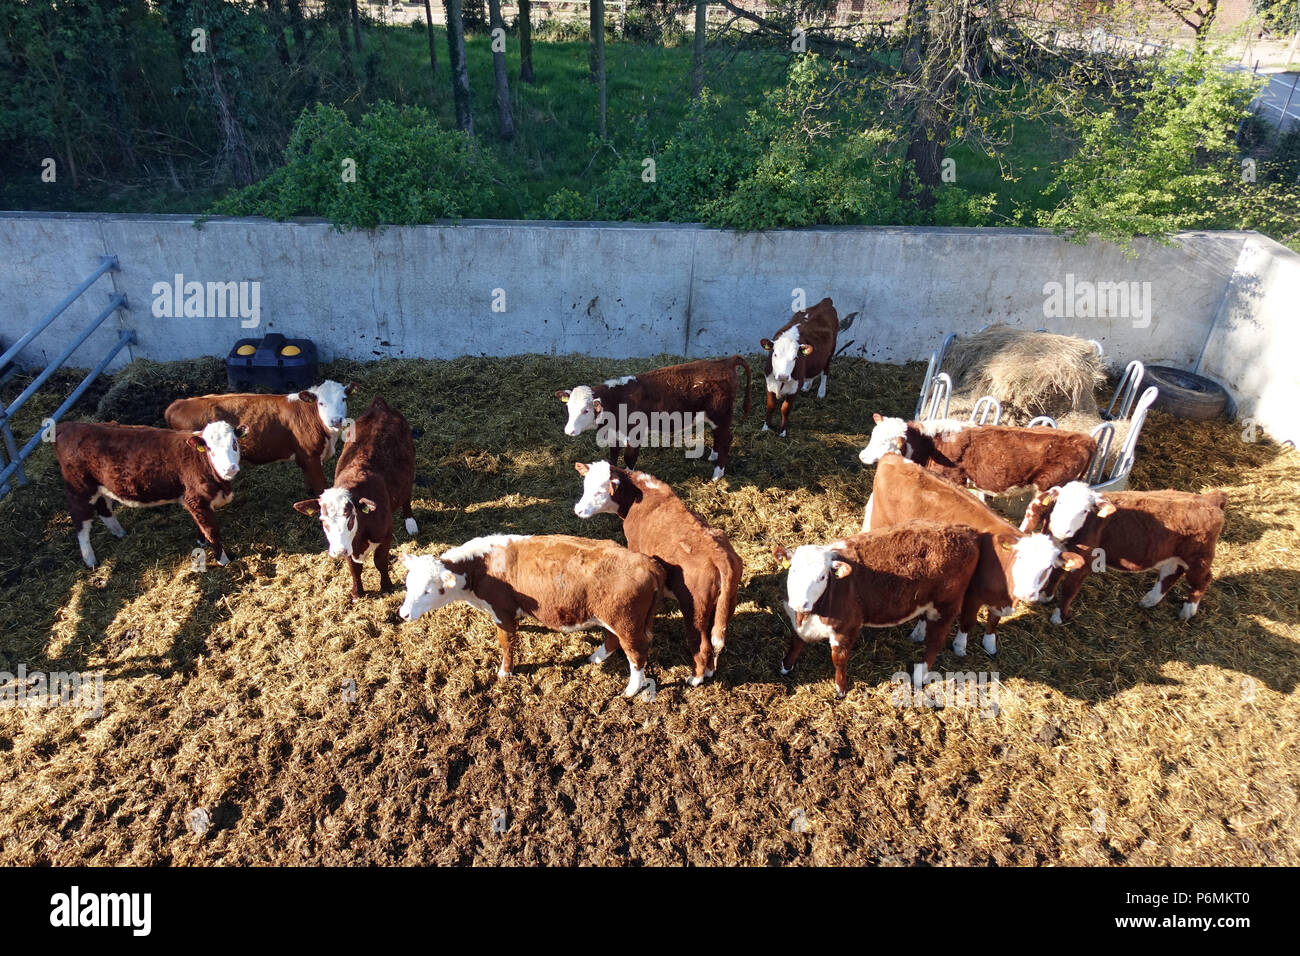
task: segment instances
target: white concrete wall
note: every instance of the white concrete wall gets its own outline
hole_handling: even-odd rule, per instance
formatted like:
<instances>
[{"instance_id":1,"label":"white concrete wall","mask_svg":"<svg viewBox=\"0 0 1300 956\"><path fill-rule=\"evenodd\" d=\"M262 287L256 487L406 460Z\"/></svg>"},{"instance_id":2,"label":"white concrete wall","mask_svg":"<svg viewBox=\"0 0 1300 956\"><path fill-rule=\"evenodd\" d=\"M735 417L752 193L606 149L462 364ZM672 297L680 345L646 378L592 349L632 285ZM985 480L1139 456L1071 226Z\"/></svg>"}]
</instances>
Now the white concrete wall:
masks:
<instances>
[{"instance_id":1,"label":"white concrete wall","mask_svg":"<svg viewBox=\"0 0 1300 956\"><path fill-rule=\"evenodd\" d=\"M1300 255L1263 236L1248 237L1223 303L1220 316L1206 344L1199 372L1226 386L1235 401L1239 420L1253 420L1276 440L1300 445Z\"/></svg>"},{"instance_id":2,"label":"white concrete wall","mask_svg":"<svg viewBox=\"0 0 1300 956\"><path fill-rule=\"evenodd\" d=\"M1205 372L1220 379L1276 433L1295 413L1294 378L1266 347L1292 335L1286 303L1296 301L1296 256L1251 233L1180 234L1170 245L1140 240L1129 257L1109 242L1070 243L1041 230L848 227L740 233L688 225L593 224L473 221L342 234L320 221L209 220L198 229L190 217L0 213L0 338L9 344L95 266L101 254L117 254L122 272L104 279L21 358L34 365L61 349L115 288L126 292L134 309L123 322L139 339L130 356L162 360L226 353L235 339L272 331L314 339L324 359L578 353L615 358L665 353L695 357L757 350L758 339L775 331L789 316L794 290L802 288L810 304L829 294L842 315L856 311L852 353L888 363L925 359L949 331L970 332L996 320L1099 339L1116 365L1135 359L1190 368L1205 350ZM154 287L180 273L186 281L259 282L261 326L245 330L237 318L154 318ZM1152 309L1148 326L1138 316L1046 317L1044 286L1071 277L1077 282L1149 282ZM117 336L112 319L73 359L80 366L93 364ZM505 313L491 309L497 289L504 293Z\"/></svg>"}]
</instances>

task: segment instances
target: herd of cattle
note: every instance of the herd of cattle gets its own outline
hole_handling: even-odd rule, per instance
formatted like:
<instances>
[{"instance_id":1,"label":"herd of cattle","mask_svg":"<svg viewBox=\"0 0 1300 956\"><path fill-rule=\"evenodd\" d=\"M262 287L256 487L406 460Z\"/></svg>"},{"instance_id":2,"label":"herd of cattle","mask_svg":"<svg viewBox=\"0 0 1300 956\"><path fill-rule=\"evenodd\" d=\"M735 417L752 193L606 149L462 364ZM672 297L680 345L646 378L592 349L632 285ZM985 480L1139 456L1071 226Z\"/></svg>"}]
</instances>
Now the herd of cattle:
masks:
<instances>
[{"instance_id":1,"label":"herd of cattle","mask_svg":"<svg viewBox=\"0 0 1300 956\"><path fill-rule=\"evenodd\" d=\"M808 643L829 642L838 694L846 694L848 657L862 627L888 627L915 620L912 639L925 645L913 677L921 683L957 622L952 651L962 657L981 607L989 612L982 644L989 655L997 653L997 625L1018 603L1059 599L1052 621L1063 624L1086 576L1094 570L1158 571L1158 579L1140 604L1155 606L1184 572L1191 590L1181 617L1193 616L1210 582L1213 556L1224 521L1225 495L1174 491L1098 493L1081 480L1097 449L1091 436L1048 428L1018 428L947 421L911 422L878 415L861 460L877 469L861 532L838 541L772 549L787 573L786 610L794 630L780 671L788 673ZM408 535L418 532L411 506L415 454L408 421L378 395L353 423L346 413L351 386L330 382L292 395L229 394L180 399L166 410L168 428L73 422L56 428L55 448L82 557L93 568L90 532L94 515L118 538L125 534L111 508L183 503L222 566L228 562L213 511L230 502L239 465L296 460L312 497L292 507L320 519L332 558L347 557L354 601L363 596L362 563L370 556L388 593L394 518L400 510ZM403 555L407 591L399 615L408 622L454 601L464 601L492 615L502 650L501 676L512 673L516 622L526 616L557 630L604 629L608 637L589 659L598 663L620 646L629 660L628 697L644 687L652 624L665 589L677 598L694 654L693 686L714 675L737 599L743 566L727 537L685 506L669 486L633 468L640 449L624 434L604 461L575 464L583 483L576 516L619 515L627 544L563 535L495 535L477 538L439 555ZM736 368L746 371L745 413L749 412L749 364L738 355L661 368L644 374L556 392L569 410L565 433L576 437L615 409L702 415L714 431L714 480L726 471L738 381ZM761 342L766 358L767 431L779 406L781 436L786 436L794 397L820 377L818 397L824 397L839 324L832 302L825 299ZM1031 486L1035 491L1019 528L985 505L982 496ZM327 489L324 468L344 438L333 482Z\"/></svg>"}]
</instances>

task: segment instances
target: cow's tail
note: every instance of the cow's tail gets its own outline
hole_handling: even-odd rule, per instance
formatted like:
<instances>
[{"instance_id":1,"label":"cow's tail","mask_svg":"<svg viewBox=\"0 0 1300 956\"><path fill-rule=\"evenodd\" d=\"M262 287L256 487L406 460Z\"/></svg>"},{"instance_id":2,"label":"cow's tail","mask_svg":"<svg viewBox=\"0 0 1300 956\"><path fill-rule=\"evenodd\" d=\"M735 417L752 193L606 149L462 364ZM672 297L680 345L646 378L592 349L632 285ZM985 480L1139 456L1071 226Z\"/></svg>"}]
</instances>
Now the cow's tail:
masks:
<instances>
[{"instance_id":1,"label":"cow's tail","mask_svg":"<svg viewBox=\"0 0 1300 956\"><path fill-rule=\"evenodd\" d=\"M725 646L726 630L734 610L739 583L739 575L728 554L723 554L719 563L720 578L718 595L713 624L710 634L710 642L714 656L714 667L717 668L717 660Z\"/></svg>"},{"instance_id":2,"label":"cow's tail","mask_svg":"<svg viewBox=\"0 0 1300 956\"><path fill-rule=\"evenodd\" d=\"M750 366L746 359L738 354L731 356L732 367L740 366L744 368L746 379L745 397L742 417L746 417L750 413L752 401L752 371Z\"/></svg>"}]
</instances>

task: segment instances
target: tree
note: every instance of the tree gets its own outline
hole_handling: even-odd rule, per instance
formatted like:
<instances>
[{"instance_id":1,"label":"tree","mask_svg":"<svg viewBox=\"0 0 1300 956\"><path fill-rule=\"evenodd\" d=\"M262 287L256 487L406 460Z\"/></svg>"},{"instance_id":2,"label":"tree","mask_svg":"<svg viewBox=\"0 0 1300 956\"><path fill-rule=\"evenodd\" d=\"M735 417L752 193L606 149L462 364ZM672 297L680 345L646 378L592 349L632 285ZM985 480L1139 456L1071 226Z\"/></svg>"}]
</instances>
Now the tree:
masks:
<instances>
[{"instance_id":1,"label":"tree","mask_svg":"<svg viewBox=\"0 0 1300 956\"><path fill-rule=\"evenodd\" d=\"M432 19L430 0L424 0L424 7L426 18L426 27L428 42L431 67L431 71L436 77L437 67L437 62L436 47L434 33L434 25Z\"/></svg>"},{"instance_id":2,"label":"tree","mask_svg":"<svg viewBox=\"0 0 1300 956\"><path fill-rule=\"evenodd\" d=\"M358 0L350 0L350 12L355 52L362 53L362 44L361 21L359 9Z\"/></svg>"},{"instance_id":3,"label":"tree","mask_svg":"<svg viewBox=\"0 0 1300 956\"><path fill-rule=\"evenodd\" d=\"M1157 0L1160 6L1172 13L1195 32L1195 47L1198 52L1204 49L1219 11L1219 0Z\"/></svg>"},{"instance_id":4,"label":"tree","mask_svg":"<svg viewBox=\"0 0 1300 956\"><path fill-rule=\"evenodd\" d=\"M513 139L515 132L510 100L505 52L505 29L501 13L500 0L488 0L491 31L491 41L498 108L499 133L502 139L508 141Z\"/></svg>"},{"instance_id":5,"label":"tree","mask_svg":"<svg viewBox=\"0 0 1300 956\"><path fill-rule=\"evenodd\" d=\"M447 34L454 107L457 127L473 136L473 120L465 46L462 0L444 0L447 22Z\"/></svg>"},{"instance_id":6,"label":"tree","mask_svg":"<svg viewBox=\"0 0 1300 956\"><path fill-rule=\"evenodd\" d=\"M531 4L530 0L519 0L517 21L519 32L520 56L520 81L531 84L535 81L532 57L532 41Z\"/></svg>"}]
</instances>

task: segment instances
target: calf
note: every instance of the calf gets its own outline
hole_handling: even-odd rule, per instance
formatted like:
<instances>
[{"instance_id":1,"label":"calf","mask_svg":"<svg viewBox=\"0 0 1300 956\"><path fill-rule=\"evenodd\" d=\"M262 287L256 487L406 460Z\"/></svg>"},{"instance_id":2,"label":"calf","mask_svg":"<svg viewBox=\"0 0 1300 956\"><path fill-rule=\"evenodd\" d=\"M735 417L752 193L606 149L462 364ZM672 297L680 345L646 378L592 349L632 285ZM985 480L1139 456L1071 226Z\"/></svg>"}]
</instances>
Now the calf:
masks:
<instances>
[{"instance_id":1,"label":"calf","mask_svg":"<svg viewBox=\"0 0 1300 956\"><path fill-rule=\"evenodd\" d=\"M701 360L656 369L639 375L609 380L598 386L580 386L555 392L558 398L567 405L568 417L564 432L572 437L599 425L609 446L608 463L616 466L622 449L627 467L634 469L641 445L651 436L660 436L666 424L678 433L694 434L702 419L714 429L714 449L709 458L715 463L713 481L724 475L731 442L737 384L736 367L743 368L747 377L743 415L750 413L751 368L743 357L735 354L727 358ZM625 429L625 423L633 421L640 425Z\"/></svg>"},{"instance_id":2,"label":"calf","mask_svg":"<svg viewBox=\"0 0 1300 956\"><path fill-rule=\"evenodd\" d=\"M696 687L713 674L725 643L725 631L735 609L742 564L724 532L711 528L682 502L669 486L642 472L622 470L603 461L574 465L584 480L584 493L573 509L580 519L607 512L620 516L629 549L657 558L667 568L667 585L679 602L689 639L695 647L695 674L688 682Z\"/></svg>"},{"instance_id":3,"label":"calf","mask_svg":"<svg viewBox=\"0 0 1300 956\"><path fill-rule=\"evenodd\" d=\"M477 538L440 556L401 556L407 568L406 596L398 615L404 620L415 620L425 613L460 599L492 615L503 655L498 675L503 677L513 673L513 640L520 618L526 615L551 628L567 632L599 627L609 632L604 642L588 659L599 664L620 645L629 661L630 675L624 696L632 697L647 685L646 670L652 624L667 574L660 562L610 542L562 535L531 536L495 535Z\"/></svg>"},{"instance_id":4,"label":"calf","mask_svg":"<svg viewBox=\"0 0 1300 956\"><path fill-rule=\"evenodd\" d=\"M355 382L345 386L329 380L310 390L282 396L246 393L208 395L177 400L166 408L165 417L169 428L184 430L200 429L212 421L222 420L243 425L248 433L240 445L244 464L258 465L293 459L301 469L310 495L319 496L326 487L324 465L335 453L337 441L347 421L346 399L355 387Z\"/></svg>"},{"instance_id":5,"label":"calf","mask_svg":"<svg viewBox=\"0 0 1300 956\"><path fill-rule=\"evenodd\" d=\"M868 466L893 451L960 485L969 485L983 492L998 493L1031 485L1039 491L1082 477L1096 452L1096 442L1091 436L1049 427L1028 428L971 424L947 420L912 422L874 415L875 426L867 446L860 454L860 460Z\"/></svg>"},{"instance_id":6,"label":"calf","mask_svg":"<svg viewBox=\"0 0 1300 956\"><path fill-rule=\"evenodd\" d=\"M1077 554L1063 550L1044 534L1024 534L963 489L897 455L888 454L878 464L862 530L874 531L922 518L971 527L979 534L979 560L961 608L958 633L953 644L954 653L964 657L969 634L976 624L980 607L989 608L989 619L983 639L984 650L992 656L997 653L997 628L1000 618L1012 613L1017 600L1033 603L1046 599L1053 571L1060 567L1076 568L1082 562ZM911 638L918 642L922 637L918 626Z\"/></svg>"},{"instance_id":7,"label":"calf","mask_svg":"<svg viewBox=\"0 0 1300 956\"><path fill-rule=\"evenodd\" d=\"M131 508L182 503L223 567L230 561L222 545L214 511L228 503L232 496L232 480L239 470L240 452L238 441L244 429L217 420L190 434L144 426L89 423L60 423L55 430L55 452L62 474L67 498L83 560L90 569L98 563L89 541L92 518L97 512L103 524L118 538L126 533L113 515L111 501Z\"/></svg>"},{"instance_id":8,"label":"calf","mask_svg":"<svg viewBox=\"0 0 1300 956\"><path fill-rule=\"evenodd\" d=\"M1184 572L1192 590L1179 615L1184 621L1195 615L1212 579L1212 562L1225 519L1226 495L1221 491L1199 494L1177 491L1128 491L1099 494L1081 482L1073 482L1034 497L1027 508L1023 525L1036 530L1044 525L1057 543L1077 552L1084 561L1080 567L1065 575L1058 585L1058 606L1051 620L1059 625L1069 618L1072 603L1091 570L1104 571L1114 567L1126 572L1158 571L1158 579L1140 602L1141 607L1156 606Z\"/></svg>"},{"instance_id":9,"label":"calf","mask_svg":"<svg viewBox=\"0 0 1300 956\"><path fill-rule=\"evenodd\" d=\"M817 397L825 398L830 364L835 353L838 330L838 316L830 298L825 298L810 309L798 313L770 339L760 339L761 348L768 353L765 368L766 394L766 412L763 432L770 429L773 414L779 401L781 414L780 437L786 437L789 414L795 395L801 389L806 392L816 377L821 376Z\"/></svg>"},{"instance_id":10,"label":"calf","mask_svg":"<svg viewBox=\"0 0 1300 956\"><path fill-rule=\"evenodd\" d=\"M346 556L352 579L351 601L356 602L364 593L361 577L364 559L373 554L374 564L379 573L381 594L393 590L389 573L394 514L400 509L409 535L418 532L410 504L414 477L414 447L408 423L402 414L388 405L382 396L375 396L365 413L356 420L351 441L346 442L337 466L334 485L315 498L294 503L293 508L305 515L319 514L332 558Z\"/></svg>"},{"instance_id":11,"label":"calf","mask_svg":"<svg viewBox=\"0 0 1300 956\"><path fill-rule=\"evenodd\" d=\"M837 693L842 698L848 690L847 666L850 652L863 627L890 627L920 616L926 633L924 663L915 669L914 680L920 687L926 670L933 664L958 613L979 558L978 534L970 528L917 520L888 530L853 535L827 546L804 545L792 551L778 545L773 554L788 568L786 612L795 628L780 671L788 675L808 642L830 640Z\"/></svg>"}]
</instances>

